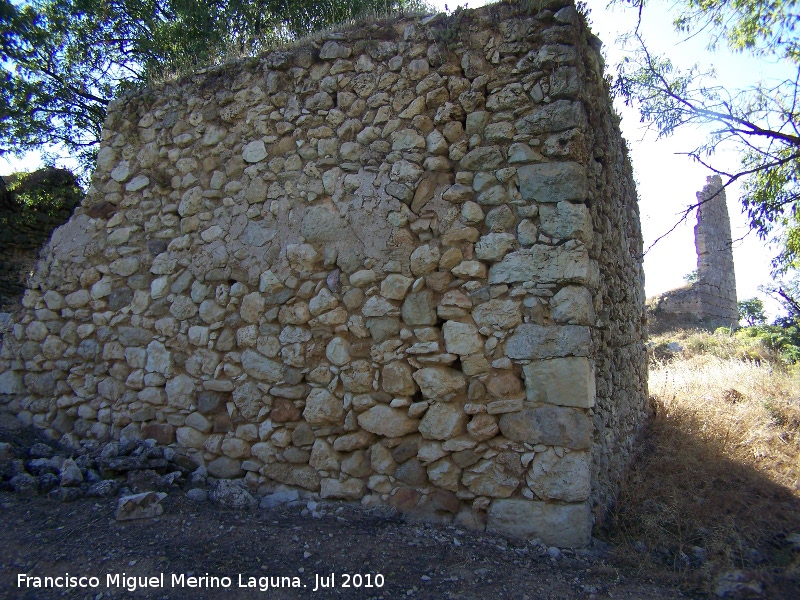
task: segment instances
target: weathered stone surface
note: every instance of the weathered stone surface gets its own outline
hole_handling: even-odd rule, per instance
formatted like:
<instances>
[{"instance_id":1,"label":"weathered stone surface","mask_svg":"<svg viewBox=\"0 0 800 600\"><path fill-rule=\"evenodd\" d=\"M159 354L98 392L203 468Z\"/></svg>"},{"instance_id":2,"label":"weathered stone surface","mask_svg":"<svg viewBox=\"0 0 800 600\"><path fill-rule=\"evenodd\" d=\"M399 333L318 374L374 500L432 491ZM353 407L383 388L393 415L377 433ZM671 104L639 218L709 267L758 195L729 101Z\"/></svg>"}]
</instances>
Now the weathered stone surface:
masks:
<instances>
[{"instance_id":1,"label":"weathered stone surface","mask_svg":"<svg viewBox=\"0 0 800 600\"><path fill-rule=\"evenodd\" d=\"M500 260L517 245L517 240L515 235L510 233L488 233L479 240L475 247L475 256L479 259L495 262Z\"/></svg>"},{"instance_id":2,"label":"weathered stone surface","mask_svg":"<svg viewBox=\"0 0 800 600\"><path fill-rule=\"evenodd\" d=\"M432 290L426 289L420 292L409 294L403 303L401 312L403 320L407 325L415 326L435 324L437 319L436 314L436 306Z\"/></svg>"},{"instance_id":3,"label":"weathered stone surface","mask_svg":"<svg viewBox=\"0 0 800 600\"><path fill-rule=\"evenodd\" d=\"M327 478L321 481L320 497L324 499L331 498L337 499L352 500L358 499L362 497L366 487L364 482L359 479L350 478L343 481Z\"/></svg>"},{"instance_id":4,"label":"weathered stone surface","mask_svg":"<svg viewBox=\"0 0 800 600\"><path fill-rule=\"evenodd\" d=\"M428 409L419 424L419 432L427 439L432 439L447 440L462 434L466 432L466 425L468 420L468 416L460 405L453 403L434 402Z\"/></svg>"},{"instance_id":5,"label":"weathered stone surface","mask_svg":"<svg viewBox=\"0 0 800 600\"><path fill-rule=\"evenodd\" d=\"M263 140L255 140L246 145L243 150L242 157L245 162L252 163L256 163L262 161L267 155L266 147Z\"/></svg>"},{"instance_id":6,"label":"weathered stone surface","mask_svg":"<svg viewBox=\"0 0 800 600\"><path fill-rule=\"evenodd\" d=\"M582 357L566 357L535 361L524 366L523 370L525 377L526 395L528 400L534 402L546 402L552 404L582 408L591 408L595 402L595 370L589 359Z\"/></svg>"},{"instance_id":7,"label":"weathered stone surface","mask_svg":"<svg viewBox=\"0 0 800 600\"><path fill-rule=\"evenodd\" d=\"M505 472L502 467L492 460L483 460L465 470L462 477L462 481L474 494L496 498L508 498L515 492L520 483L519 478Z\"/></svg>"},{"instance_id":8,"label":"weathered stone surface","mask_svg":"<svg viewBox=\"0 0 800 600\"><path fill-rule=\"evenodd\" d=\"M499 422L499 428L504 436L514 441L532 444L541 444L555 446L562 446L580 450L587 449L591 446L592 438L592 422L584 412L576 409L553 406L544 406L538 408L528 409L513 413L507 413L502 415Z\"/></svg>"},{"instance_id":9,"label":"weathered stone surface","mask_svg":"<svg viewBox=\"0 0 800 600\"><path fill-rule=\"evenodd\" d=\"M247 374L259 380L263 380L273 382L278 382L282 380L283 376L283 365L277 362L271 360L252 350L246 350L242 355L242 366Z\"/></svg>"},{"instance_id":10,"label":"weathered stone surface","mask_svg":"<svg viewBox=\"0 0 800 600\"><path fill-rule=\"evenodd\" d=\"M381 282L381 295L390 300L403 300L411 286L413 279L399 274L390 274Z\"/></svg>"},{"instance_id":11,"label":"weathered stone surface","mask_svg":"<svg viewBox=\"0 0 800 600\"><path fill-rule=\"evenodd\" d=\"M591 540L592 516L588 503L562 505L543 502L518 499L493 500L488 511L487 530L519 538L533 539L537 538L547 545L578 548L587 546Z\"/></svg>"},{"instance_id":12,"label":"weathered stone surface","mask_svg":"<svg viewBox=\"0 0 800 600\"><path fill-rule=\"evenodd\" d=\"M569 452L560 457L551 448L542 453L537 453L532 462L527 477L528 487L542 500L558 500L568 502L580 502L588 499L591 491L591 460L588 452Z\"/></svg>"},{"instance_id":13,"label":"weathered stone surface","mask_svg":"<svg viewBox=\"0 0 800 600\"><path fill-rule=\"evenodd\" d=\"M417 276L429 274L436 270L441 257L439 249L436 246L424 245L413 251L410 257L410 268L412 273Z\"/></svg>"},{"instance_id":14,"label":"weathered stone surface","mask_svg":"<svg viewBox=\"0 0 800 600\"><path fill-rule=\"evenodd\" d=\"M119 498L115 515L116 520L120 521L141 519L157 517L163 514L163 507L160 503L167 495L166 493L152 492L145 492L137 494L130 495Z\"/></svg>"},{"instance_id":15,"label":"weathered stone surface","mask_svg":"<svg viewBox=\"0 0 800 600\"><path fill-rule=\"evenodd\" d=\"M585 201L588 193L586 169L582 165L572 162L564 163L544 163L520 166L517 170L520 184L520 192L525 200L552 203L564 201Z\"/></svg>"},{"instance_id":16,"label":"weathered stone surface","mask_svg":"<svg viewBox=\"0 0 800 600\"><path fill-rule=\"evenodd\" d=\"M588 289L578 286L565 286L551 299L551 310L553 318L557 323L561 323L583 325L594 325L596 318L591 295Z\"/></svg>"},{"instance_id":17,"label":"weathered stone surface","mask_svg":"<svg viewBox=\"0 0 800 600\"><path fill-rule=\"evenodd\" d=\"M231 479L242 476L243 472L241 466L241 461L227 456L221 456L208 463L207 468L209 475L222 479Z\"/></svg>"},{"instance_id":18,"label":"weathered stone surface","mask_svg":"<svg viewBox=\"0 0 800 600\"><path fill-rule=\"evenodd\" d=\"M473 318L479 328L488 327L498 327L502 329L512 329L522 322L521 302L509 300L496 299L485 302L476 306L472 313Z\"/></svg>"},{"instance_id":19,"label":"weathered stone surface","mask_svg":"<svg viewBox=\"0 0 800 600\"><path fill-rule=\"evenodd\" d=\"M482 352L483 348L483 339L475 325L453 321L446 321L442 327L446 348L448 352L464 356Z\"/></svg>"},{"instance_id":20,"label":"weathered stone surface","mask_svg":"<svg viewBox=\"0 0 800 600\"><path fill-rule=\"evenodd\" d=\"M427 475L431 482L435 485L446 490L457 492L459 488L459 482L461 478L461 469L455 465L453 461L448 458L442 458L427 467Z\"/></svg>"},{"instance_id":21,"label":"weathered stone surface","mask_svg":"<svg viewBox=\"0 0 800 600\"><path fill-rule=\"evenodd\" d=\"M413 373L413 378L418 384L423 395L427 398L439 400L449 400L454 395L466 391L466 382L462 373L454 369L446 367L428 367L420 369Z\"/></svg>"},{"instance_id":22,"label":"weathered stone surface","mask_svg":"<svg viewBox=\"0 0 800 600\"><path fill-rule=\"evenodd\" d=\"M508 339L505 345L506 355L513 359L535 359L573 356L588 356L591 349L591 335L588 327L574 325L548 326L524 323L517 327L514 334Z\"/></svg>"},{"instance_id":23,"label":"weathered stone surface","mask_svg":"<svg viewBox=\"0 0 800 600\"><path fill-rule=\"evenodd\" d=\"M382 372L382 388L388 393L401 396L412 396L416 393L417 387L412 376L412 371L410 365L404 361L395 361L384 366Z\"/></svg>"},{"instance_id":24,"label":"weathered stone surface","mask_svg":"<svg viewBox=\"0 0 800 600\"><path fill-rule=\"evenodd\" d=\"M268 478L279 482L288 485L300 487L312 491L319 491L320 487L320 476L314 468L309 466L306 467L294 464L280 463L270 463L260 469L261 474Z\"/></svg>"},{"instance_id":25,"label":"weathered stone surface","mask_svg":"<svg viewBox=\"0 0 800 600\"><path fill-rule=\"evenodd\" d=\"M223 479L216 483L208 495L209 499L214 503L226 508L236 510L250 510L256 508L258 502L243 485L235 481Z\"/></svg>"},{"instance_id":26,"label":"weathered stone surface","mask_svg":"<svg viewBox=\"0 0 800 600\"><path fill-rule=\"evenodd\" d=\"M413 419L408 417L406 411L380 404L371 408L358 416L357 420L360 426L367 431L386 437L399 437L410 433L416 431L419 423L419 419Z\"/></svg>"},{"instance_id":27,"label":"weathered stone surface","mask_svg":"<svg viewBox=\"0 0 800 600\"><path fill-rule=\"evenodd\" d=\"M314 388L309 394L306 400L306 406L303 412L303 416L309 424L319 426L330 424L340 424L342 420L344 412L342 400L333 395L327 390L323 388Z\"/></svg>"},{"instance_id":28,"label":"weathered stone surface","mask_svg":"<svg viewBox=\"0 0 800 600\"><path fill-rule=\"evenodd\" d=\"M575 204L570 202L562 201L555 204L543 204L539 211L541 232L546 235L559 239L576 239L587 245L591 244L593 233L591 218L588 208L583 204Z\"/></svg>"},{"instance_id":29,"label":"weathered stone surface","mask_svg":"<svg viewBox=\"0 0 800 600\"><path fill-rule=\"evenodd\" d=\"M489 283L494 284L533 281L546 283L563 282L593 284L597 278L596 268L590 260L586 248L581 245L571 247L561 246L556 247L540 245L536 245L528 249L522 249L508 254L498 263L492 266L489 272Z\"/></svg>"}]
</instances>

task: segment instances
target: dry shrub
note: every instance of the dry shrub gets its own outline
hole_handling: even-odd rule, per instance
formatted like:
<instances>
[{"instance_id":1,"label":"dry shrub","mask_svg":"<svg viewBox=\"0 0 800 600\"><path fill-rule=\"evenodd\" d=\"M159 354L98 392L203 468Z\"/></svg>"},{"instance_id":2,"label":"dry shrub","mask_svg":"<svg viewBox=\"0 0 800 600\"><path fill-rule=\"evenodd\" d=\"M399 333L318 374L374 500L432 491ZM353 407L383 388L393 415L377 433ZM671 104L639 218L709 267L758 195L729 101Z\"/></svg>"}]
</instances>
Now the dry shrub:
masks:
<instances>
[{"instance_id":1,"label":"dry shrub","mask_svg":"<svg viewBox=\"0 0 800 600\"><path fill-rule=\"evenodd\" d=\"M667 571L688 588L709 590L715 579L723 572L740 569L762 580L770 597L785 597L786 591L799 584L800 560L785 538L800 531L800 382L788 371L765 362L758 363L698 355L650 365L650 391L656 412L643 437L642 447L620 496L609 537L617 543L623 558L646 570Z\"/></svg>"}]
</instances>

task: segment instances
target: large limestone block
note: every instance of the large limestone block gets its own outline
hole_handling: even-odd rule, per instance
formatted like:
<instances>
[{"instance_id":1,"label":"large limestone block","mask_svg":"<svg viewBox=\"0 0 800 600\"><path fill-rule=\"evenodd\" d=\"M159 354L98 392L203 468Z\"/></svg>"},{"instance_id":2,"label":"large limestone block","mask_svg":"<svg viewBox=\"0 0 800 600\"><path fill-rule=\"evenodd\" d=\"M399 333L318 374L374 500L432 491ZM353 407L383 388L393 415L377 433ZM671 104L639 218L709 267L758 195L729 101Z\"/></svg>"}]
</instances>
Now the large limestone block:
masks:
<instances>
[{"instance_id":1,"label":"large limestone block","mask_svg":"<svg viewBox=\"0 0 800 600\"><path fill-rule=\"evenodd\" d=\"M7 371L0 374L0 394L13 394L22 393L24 390L22 376L18 373L11 371Z\"/></svg>"},{"instance_id":2,"label":"large limestone block","mask_svg":"<svg viewBox=\"0 0 800 600\"><path fill-rule=\"evenodd\" d=\"M547 283L577 283L593 286L598 280L597 264L590 260L586 248L582 244L571 242L562 246L537 245L506 254L502 260L491 267L489 271L489 284L528 282L529 281Z\"/></svg>"},{"instance_id":3,"label":"large limestone block","mask_svg":"<svg viewBox=\"0 0 800 600\"><path fill-rule=\"evenodd\" d=\"M576 239L588 245L592 239L593 231L589 209L583 204L575 204L564 200L555 204L543 204L539 211L541 231L552 238L567 239Z\"/></svg>"},{"instance_id":4,"label":"large limestone block","mask_svg":"<svg viewBox=\"0 0 800 600\"><path fill-rule=\"evenodd\" d=\"M579 548L588 545L591 539L592 515L588 503L572 504L556 504L518 499L501 499L492 502L488 510L487 530L519 538L531 539L538 538L548 545Z\"/></svg>"},{"instance_id":5,"label":"large limestone block","mask_svg":"<svg viewBox=\"0 0 800 600\"><path fill-rule=\"evenodd\" d=\"M498 327L502 329L510 329L522 323L522 314L520 302L508 299L493 299L478 305L473 311L472 315L478 327Z\"/></svg>"},{"instance_id":6,"label":"large limestone block","mask_svg":"<svg viewBox=\"0 0 800 600\"><path fill-rule=\"evenodd\" d=\"M365 492L366 486L364 482L359 479L352 478L342 481L326 478L321 481L320 497L324 499L327 498L332 498L350 500L355 500L361 498Z\"/></svg>"},{"instance_id":7,"label":"large limestone block","mask_svg":"<svg viewBox=\"0 0 800 600\"><path fill-rule=\"evenodd\" d=\"M479 353L483 351L483 339L475 325L467 323L463 323L455 321L448 321L442 326L447 352L463 356Z\"/></svg>"},{"instance_id":8,"label":"large limestone block","mask_svg":"<svg viewBox=\"0 0 800 600\"><path fill-rule=\"evenodd\" d=\"M435 324L437 320L436 311L436 304L432 290L426 289L419 292L410 294L406 297L402 307L402 318L405 323L412 326L429 325Z\"/></svg>"},{"instance_id":9,"label":"large limestone block","mask_svg":"<svg viewBox=\"0 0 800 600\"><path fill-rule=\"evenodd\" d=\"M554 406L543 406L537 408L524 410L512 413L504 413L500 419L499 427L502 434L513 441L554 446L562 446L581 450L590 448L592 441L592 423L588 415L577 409Z\"/></svg>"},{"instance_id":10,"label":"large limestone block","mask_svg":"<svg viewBox=\"0 0 800 600\"><path fill-rule=\"evenodd\" d=\"M283 377L283 366L279 363L268 359L257 352L251 350L247 350L242 353L242 365L246 373L256 379L269 381L275 383L281 381Z\"/></svg>"},{"instance_id":11,"label":"large limestone block","mask_svg":"<svg viewBox=\"0 0 800 600\"><path fill-rule=\"evenodd\" d=\"M515 492L520 482L518 478L504 471L501 466L491 460L483 460L464 471L462 481L474 494L498 498L507 498Z\"/></svg>"},{"instance_id":12,"label":"large limestone block","mask_svg":"<svg viewBox=\"0 0 800 600\"><path fill-rule=\"evenodd\" d=\"M428 367L416 371L413 375L414 379L420 387L424 397L432 399L443 400L451 399L452 395L464 391L466 387L466 382L464 376L460 371L446 367Z\"/></svg>"},{"instance_id":13,"label":"large limestone block","mask_svg":"<svg viewBox=\"0 0 800 600\"><path fill-rule=\"evenodd\" d=\"M505 345L505 352L508 357L514 359L537 359L570 356L588 356L591 349L591 335L589 327L573 325L555 326L546 326L526 323L518 326L513 334L507 341Z\"/></svg>"},{"instance_id":14,"label":"large limestone block","mask_svg":"<svg viewBox=\"0 0 800 600\"><path fill-rule=\"evenodd\" d=\"M388 437L400 437L410 433L416 431L419 423L417 419L409 418L406 411L396 408L392 408L382 403L371 408L358 416L358 422L361 427L367 431L380 435Z\"/></svg>"},{"instance_id":15,"label":"large limestone block","mask_svg":"<svg viewBox=\"0 0 800 600\"><path fill-rule=\"evenodd\" d=\"M331 424L341 424L344 412L342 400L330 393L327 389L321 388L314 388L309 394L306 400L306 404L303 415L309 424L321 426Z\"/></svg>"},{"instance_id":16,"label":"large limestone block","mask_svg":"<svg viewBox=\"0 0 800 600\"><path fill-rule=\"evenodd\" d=\"M551 448L545 452L536 454L532 462L527 477L527 482L530 489L540 498L548 500L560 500L568 502L584 501L588 499L591 491L591 462L589 452L571 452L559 457Z\"/></svg>"},{"instance_id":17,"label":"large limestone block","mask_svg":"<svg viewBox=\"0 0 800 600\"><path fill-rule=\"evenodd\" d=\"M429 407L419 425L419 431L425 439L429 439L448 440L465 433L467 422L469 417L460 405L451 403L443 403L437 402Z\"/></svg>"},{"instance_id":18,"label":"large limestone block","mask_svg":"<svg viewBox=\"0 0 800 600\"><path fill-rule=\"evenodd\" d=\"M260 471L261 474L268 478L287 485L301 487L313 491L318 491L320 488L320 478L318 473L313 467L287 463L272 463L263 466Z\"/></svg>"},{"instance_id":19,"label":"large limestone block","mask_svg":"<svg viewBox=\"0 0 800 600\"><path fill-rule=\"evenodd\" d=\"M552 404L582 408L590 408L594 406L595 396L595 372L593 364L586 357L567 357L532 362L523 368L525 379L527 400L534 402L546 402Z\"/></svg>"},{"instance_id":20,"label":"large limestone block","mask_svg":"<svg viewBox=\"0 0 800 600\"><path fill-rule=\"evenodd\" d=\"M418 389L412 376L412 370L409 364L404 361L395 361L384 366L382 373L382 387L387 393L399 396L413 396Z\"/></svg>"},{"instance_id":21,"label":"large limestone block","mask_svg":"<svg viewBox=\"0 0 800 600\"><path fill-rule=\"evenodd\" d=\"M594 325L596 319L591 292L584 287L578 286L566 286L559 291L552 299L550 304L552 316L557 323L561 323L585 325Z\"/></svg>"},{"instance_id":22,"label":"large limestone block","mask_svg":"<svg viewBox=\"0 0 800 600\"><path fill-rule=\"evenodd\" d=\"M553 203L563 201L583 201L588 197L586 167L574 162L560 162L558 163L542 163L522 166L517 169L522 197L528 201L548 202Z\"/></svg>"}]
</instances>

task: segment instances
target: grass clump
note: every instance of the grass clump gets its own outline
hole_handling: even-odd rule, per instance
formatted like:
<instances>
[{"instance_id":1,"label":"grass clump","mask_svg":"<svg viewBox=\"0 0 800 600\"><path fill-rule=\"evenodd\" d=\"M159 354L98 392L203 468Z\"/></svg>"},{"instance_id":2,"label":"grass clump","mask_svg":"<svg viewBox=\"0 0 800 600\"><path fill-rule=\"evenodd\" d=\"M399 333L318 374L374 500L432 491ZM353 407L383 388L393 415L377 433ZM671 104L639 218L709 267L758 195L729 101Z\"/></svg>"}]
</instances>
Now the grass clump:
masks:
<instances>
[{"instance_id":1,"label":"grass clump","mask_svg":"<svg viewBox=\"0 0 800 600\"><path fill-rule=\"evenodd\" d=\"M793 597L800 588L800 551L800 517L800 379L783 358L779 349L759 336L679 331L652 340L649 387L655 413L645 432L641 448L620 495L609 533L623 559L643 570L672 577L689 590L712 592L723 574L742 570L744 579L764 588L767 597ZM683 347L679 350L666 351L672 342Z\"/></svg>"}]
</instances>

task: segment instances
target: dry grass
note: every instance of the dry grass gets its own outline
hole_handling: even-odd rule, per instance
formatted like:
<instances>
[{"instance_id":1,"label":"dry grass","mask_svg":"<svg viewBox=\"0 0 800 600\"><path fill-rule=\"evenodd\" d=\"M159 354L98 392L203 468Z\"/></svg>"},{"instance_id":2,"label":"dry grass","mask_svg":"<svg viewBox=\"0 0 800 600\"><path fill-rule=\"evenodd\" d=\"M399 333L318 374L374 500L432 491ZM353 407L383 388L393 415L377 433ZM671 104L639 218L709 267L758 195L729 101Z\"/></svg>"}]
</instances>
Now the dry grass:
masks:
<instances>
[{"instance_id":1,"label":"dry grass","mask_svg":"<svg viewBox=\"0 0 800 600\"><path fill-rule=\"evenodd\" d=\"M653 362L650 371L650 391L656 413L645 433L642 448L619 499L609 537L617 543L623 558L648 572L668 573L689 589L709 592L720 574L738 569L765 585L767 598L800 597L800 555L793 550L786 536L800 532L800 380L784 367L764 360L758 362L687 352L666 362ZM731 357L740 352L731 346Z\"/></svg>"}]
</instances>

